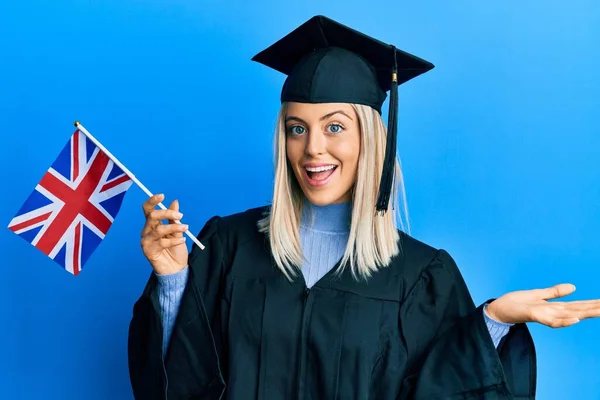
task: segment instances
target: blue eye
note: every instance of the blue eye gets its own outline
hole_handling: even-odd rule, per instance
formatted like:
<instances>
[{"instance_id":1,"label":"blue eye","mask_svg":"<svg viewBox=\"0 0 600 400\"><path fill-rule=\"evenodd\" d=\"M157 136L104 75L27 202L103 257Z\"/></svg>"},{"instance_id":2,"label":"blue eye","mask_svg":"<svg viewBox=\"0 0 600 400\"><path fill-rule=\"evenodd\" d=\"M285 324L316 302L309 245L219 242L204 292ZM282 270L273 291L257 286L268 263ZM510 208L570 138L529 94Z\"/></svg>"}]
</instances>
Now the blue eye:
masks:
<instances>
[{"instance_id":1,"label":"blue eye","mask_svg":"<svg viewBox=\"0 0 600 400\"><path fill-rule=\"evenodd\" d=\"M328 126L329 133L330 132L336 134L341 132L344 129L342 125L338 124L332 124Z\"/></svg>"},{"instance_id":2,"label":"blue eye","mask_svg":"<svg viewBox=\"0 0 600 400\"><path fill-rule=\"evenodd\" d=\"M295 125L288 128L288 133L291 133L295 135L299 135L305 133L305 128L299 125Z\"/></svg>"}]
</instances>

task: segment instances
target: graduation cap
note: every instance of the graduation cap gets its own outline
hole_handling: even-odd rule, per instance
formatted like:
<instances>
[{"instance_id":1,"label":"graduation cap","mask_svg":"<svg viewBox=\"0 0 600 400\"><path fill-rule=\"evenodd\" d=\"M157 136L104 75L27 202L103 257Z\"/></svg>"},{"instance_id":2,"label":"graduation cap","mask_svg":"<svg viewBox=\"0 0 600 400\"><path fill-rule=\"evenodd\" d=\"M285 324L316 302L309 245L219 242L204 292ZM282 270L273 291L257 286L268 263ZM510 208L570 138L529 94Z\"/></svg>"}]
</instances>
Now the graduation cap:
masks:
<instances>
[{"instance_id":1,"label":"graduation cap","mask_svg":"<svg viewBox=\"0 0 600 400\"><path fill-rule=\"evenodd\" d=\"M396 153L398 86L433 68L433 64L323 16L315 16L269 47L256 55L251 59L287 75L281 94L281 102L326 103L332 102L361 104L369 106L381 113L381 108L386 98L386 91L390 92L385 159L380 184L376 210L383 213L387 211L394 175L394 164Z\"/></svg>"}]
</instances>

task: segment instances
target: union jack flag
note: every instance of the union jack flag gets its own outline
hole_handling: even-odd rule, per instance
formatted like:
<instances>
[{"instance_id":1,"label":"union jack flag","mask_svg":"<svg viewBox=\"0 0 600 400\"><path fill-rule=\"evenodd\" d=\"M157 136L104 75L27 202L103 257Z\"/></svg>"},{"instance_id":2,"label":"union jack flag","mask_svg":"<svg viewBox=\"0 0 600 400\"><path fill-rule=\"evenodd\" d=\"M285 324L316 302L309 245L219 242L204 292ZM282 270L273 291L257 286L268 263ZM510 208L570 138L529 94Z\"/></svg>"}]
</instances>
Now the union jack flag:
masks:
<instances>
[{"instance_id":1,"label":"union jack flag","mask_svg":"<svg viewBox=\"0 0 600 400\"><path fill-rule=\"evenodd\" d=\"M8 228L30 243L71 273L77 275L107 233L118 213L127 190L131 185L132 181L108 156L80 131L76 130L55 161L42 178L16 215L9 224Z\"/></svg>"}]
</instances>

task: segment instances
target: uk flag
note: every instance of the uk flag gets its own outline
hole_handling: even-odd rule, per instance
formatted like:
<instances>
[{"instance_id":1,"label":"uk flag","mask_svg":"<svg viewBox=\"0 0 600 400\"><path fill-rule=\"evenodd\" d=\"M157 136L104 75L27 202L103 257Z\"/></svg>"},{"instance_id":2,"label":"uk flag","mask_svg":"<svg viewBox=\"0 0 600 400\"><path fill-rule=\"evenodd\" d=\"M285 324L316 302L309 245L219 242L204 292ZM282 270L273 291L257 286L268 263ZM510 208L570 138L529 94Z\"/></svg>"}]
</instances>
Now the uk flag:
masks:
<instances>
[{"instance_id":1,"label":"uk flag","mask_svg":"<svg viewBox=\"0 0 600 400\"><path fill-rule=\"evenodd\" d=\"M109 157L80 131L76 130L55 161L42 178L9 225L10 229L44 253L72 274L77 275L107 233L118 213L126 192L133 182Z\"/></svg>"}]
</instances>

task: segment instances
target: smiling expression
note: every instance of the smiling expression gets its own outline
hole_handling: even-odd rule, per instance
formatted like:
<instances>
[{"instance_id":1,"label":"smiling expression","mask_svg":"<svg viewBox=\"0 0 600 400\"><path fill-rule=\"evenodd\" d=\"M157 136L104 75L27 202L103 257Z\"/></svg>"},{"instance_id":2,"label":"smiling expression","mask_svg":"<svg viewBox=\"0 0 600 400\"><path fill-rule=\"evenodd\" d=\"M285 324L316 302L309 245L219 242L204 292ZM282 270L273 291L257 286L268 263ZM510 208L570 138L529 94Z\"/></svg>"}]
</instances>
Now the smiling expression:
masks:
<instances>
[{"instance_id":1,"label":"smiling expression","mask_svg":"<svg viewBox=\"0 0 600 400\"><path fill-rule=\"evenodd\" d=\"M285 118L286 140L286 152L288 161L306 197L314 204L319 205L346 202L351 200L351 191L356 179L360 149L360 128L358 118L353 106L345 103L326 103L314 104L289 102L287 106L287 110Z\"/></svg>"}]
</instances>

